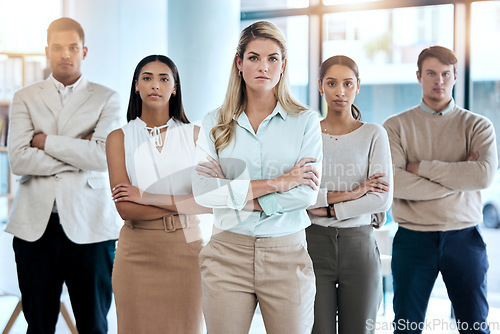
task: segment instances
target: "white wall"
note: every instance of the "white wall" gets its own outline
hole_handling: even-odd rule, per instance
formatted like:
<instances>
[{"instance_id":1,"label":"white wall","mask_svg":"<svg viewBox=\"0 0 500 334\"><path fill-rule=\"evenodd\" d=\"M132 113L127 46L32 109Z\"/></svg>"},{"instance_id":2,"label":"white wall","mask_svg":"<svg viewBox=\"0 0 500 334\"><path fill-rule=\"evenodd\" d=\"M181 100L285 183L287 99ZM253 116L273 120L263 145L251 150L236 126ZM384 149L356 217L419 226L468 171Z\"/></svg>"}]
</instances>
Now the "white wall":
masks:
<instances>
[{"instance_id":1,"label":"white wall","mask_svg":"<svg viewBox=\"0 0 500 334\"><path fill-rule=\"evenodd\" d=\"M183 101L186 113L191 121L201 120L206 113L214 109L222 104L225 94L240 32L240 1L234 0L170 0L168 4L168 54L177 65L181 78Z\"/></svg>"},{"instance_id":2,"label":"white wall","mask_svg":"<svg viewBox=\"0 0 500 334\"><path fill-rule=\"evenodd\" d=\"M83 63L83 71L88 79L108 86L120 92L125 119L133 72L140 59L151 54L164 54L170 57L179 68L183 93L183 100L188 117L193 121L200 120L207 112L216 108L222 103L227 86L230 69L235 52L240 30L240 2L235 0L87 0L63 0L64 15L73 18L82 24L86 34L86 43L89 49L88 57Z\"/></svg>"},{"instance_id":3,"label":"white wall","mask_svg":"<svg viewBox=\"0 0 500 334\"><path fill-rule=\"evenodd\" d=\"M83 73L89 80L106 85L116 90L120 93L122 103L124 122L133 74L136 65L144 57L150 54L167 54L167 0L88 0L84 1L72 0L64 0L65 16L73 18L79 22L85 30L86 38L86 43L89 49L87 58L83 63Z\"/></svg>"}]
</instances>

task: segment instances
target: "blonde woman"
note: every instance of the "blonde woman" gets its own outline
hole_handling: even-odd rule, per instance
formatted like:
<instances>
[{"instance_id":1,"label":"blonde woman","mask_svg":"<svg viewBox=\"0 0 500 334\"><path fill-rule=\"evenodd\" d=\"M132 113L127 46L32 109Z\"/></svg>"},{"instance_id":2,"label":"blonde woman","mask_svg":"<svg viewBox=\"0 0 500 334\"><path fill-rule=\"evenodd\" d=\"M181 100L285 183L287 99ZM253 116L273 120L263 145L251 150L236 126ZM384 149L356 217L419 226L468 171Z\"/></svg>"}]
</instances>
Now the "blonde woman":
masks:
<instances>
[{"instance_id":1,"label":"blonde woman","mask_svg":"<svg viewBox=\"0 0 500 334\"><path fill-rule=\"evenodd\" d=\"M196 154L203 159L193 177L193 192L198 203L214 209L214 232L210 241L200 254L199 260L202 274L202 302L208 333L248 333L257 303L259 303L267 333L308 333L312 329L315 280L311 261L306 250L304 229L311 224L305 209L316 201L320 175L322 154L321 135L318 116L291 98L287 80L287 61L285 41L281 31L271 23L262 20L243 29L234 60L229 85L224 103L219 109L207 115L203 122Z\"/></svg>"}]
</instances>

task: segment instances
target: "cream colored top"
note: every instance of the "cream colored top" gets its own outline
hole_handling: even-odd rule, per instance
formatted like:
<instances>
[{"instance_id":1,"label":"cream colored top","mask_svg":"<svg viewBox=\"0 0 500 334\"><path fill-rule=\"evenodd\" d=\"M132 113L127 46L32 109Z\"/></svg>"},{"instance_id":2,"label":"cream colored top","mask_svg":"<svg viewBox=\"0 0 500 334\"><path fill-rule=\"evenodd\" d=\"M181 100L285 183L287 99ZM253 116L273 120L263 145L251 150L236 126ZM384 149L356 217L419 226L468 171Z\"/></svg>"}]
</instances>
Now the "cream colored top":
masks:
<instances>
[{"instance_id":1,"label":"cream colored top","mask_svg":"<svg viewBox=\"0 0 500 334\"><path fill-rule=\"evenodd\" d=\"M327 207L327 191L351 191L357 187L370 176L377 173L385 173L383 180L389 183L389 192L383 193L369 192L357 199L333 204L336 216L332 218L315 216L310 214L312 224L328 227L332 226L342 228L363 226L372 224L378 227L385 222L385 212L390 208L392 201L392 189L393 185L392 168L389 144L386 131L380 125L365 123L356 130L344 135L335 136L322 133L323 149L323 167L321 183L317 203L310 208Z\"/></svg>"}]
</instances>

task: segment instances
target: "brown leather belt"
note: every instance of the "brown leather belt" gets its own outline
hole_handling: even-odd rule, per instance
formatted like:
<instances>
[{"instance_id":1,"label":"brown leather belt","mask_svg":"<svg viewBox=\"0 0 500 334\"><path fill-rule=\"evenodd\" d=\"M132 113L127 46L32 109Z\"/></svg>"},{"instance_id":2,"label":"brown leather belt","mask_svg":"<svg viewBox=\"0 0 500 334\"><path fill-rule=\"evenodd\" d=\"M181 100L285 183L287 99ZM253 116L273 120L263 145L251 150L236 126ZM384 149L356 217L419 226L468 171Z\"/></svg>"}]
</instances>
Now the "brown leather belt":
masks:
<instances>
[{"instance_id":1,"label":"brown leather belt","mask_svg":"<svg viewBox=\"0 0 500 334\"><path fill-rule=\"evenodd\" d=\"M196 216L186 215L176 215L172 216L165 216L161 218L152 220L126 220L124 224L132 228L142 229L149 230L164 230L167 232L173 232L180 229L184 229L195 226L199 225L199 220Z\"/></svg>"}]
</instances>

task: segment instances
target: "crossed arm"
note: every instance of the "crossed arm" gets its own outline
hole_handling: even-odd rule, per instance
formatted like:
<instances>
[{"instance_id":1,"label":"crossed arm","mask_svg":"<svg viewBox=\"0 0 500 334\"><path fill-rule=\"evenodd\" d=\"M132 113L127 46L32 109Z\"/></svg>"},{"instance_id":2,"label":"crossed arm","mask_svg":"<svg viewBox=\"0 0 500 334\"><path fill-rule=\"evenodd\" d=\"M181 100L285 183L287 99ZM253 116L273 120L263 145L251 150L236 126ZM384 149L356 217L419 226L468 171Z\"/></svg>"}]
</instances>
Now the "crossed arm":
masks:
<instances>
[{"instance_id":1,"label":"crossed arm","mask_svg":"<svg viewBox=\"0 0 500 334\"><path fill-rule=\"evenodd\" d=\"M32 175L47 176L66 171L93 170L100 171L106 170L105 146L105 140L108 133L119 125L119 102L117 93L112 93L104 105L93 129L89 129L88 133L83 134L81 138L77 138L63 135L52 135L41 132L35 127L35 123L24 96L25 92L18 92L14 97L11 114L9 141L9 153L12 170L16 175Z\"/></svg>"},{"instance_id":2,"label":"crossed arm","mask_svg":"<svg viewBox=\"0 0 500 334\"><path fill-rule=\"evenodd\" d=\"M273 193L278 192L282 193L287 192L300 185L306 185L315 191L319 185L319 173L317 169L309 163L315 163L317 159L309 158L302 158L295 166L286 173L277 178L260 180L250 180L248 191L245 200L246 203L242 210L259 211L264 211L258 200L261 197ZM225 179L224 173L218 161L207 155L206 161L201 161L196 169L198 175L208 178L214 178Z\"/></svg>"},{"instance_id":3,"label":"crossed arm","mask_svg":"<svg viewBox=\"0 0 500 334\"><path fill-rule=\"evenodd\" d=\"M303 209L307 208L316 198L320 175L322 154L321 135L318 119L311 116L307 120L302 137L300 150L297 154L297 163L285 173L275 178L263 179L253 179L248 170L246 162L240 159L224 158L220 161L214 159L217 155L208 133L203 129L210 129L213 125L208 121L202 128L198 142L197 151L199 166L196 173L193 173L193 188L197 202L205 206L215 208L229 208L239 210L257 210L262 211L268 216L278 213ZM223 168L231 171L231 180L225 179ZM245 150L242 146L235 149Z\"/></svg>"},{"instance_id":4,"label":"crossed arm","mask_svg":"<svg viewBox=\"0 0 500 334\"><path fill-rule=\"evenodd\" d=\"M179 214L199 214L211 212L213 210L198 205L194 200L192 195L173 195L151 194L131 185L126 169L125 161L124 136L122 129L119 129L112 132L108 137L106 147L109 174L112 191L112 196L120 216L124 219L140 219L147 220L160 218L164 216Z\"/></svg>"},{"instance_id":5,"label":"crossed arm","mask_svg":"<svg viewBox=\"0 0 500 334\"><path fill-rule=\"evenodd\" d=\"M436 160L408 161L407 155L402 145L398 126L391 124L385 124L389 136L394 169L395 188L393 197L405 200L422 201L439 199L459 191L476 191L487 187L492 182L497 165L497 158L495 137L493 127L489 121L484 120L475 125L474 131L470 136L467 143L469 154L461 161L448 162Z\"/></svg>"},{"instance_id":6,"label":"crossed arm","mask_svg":"<svg viewBox=\"0 0 500 334\"><path fill-rule=\"evenodd\" d=\"M381 194L389 192L390 188L390 184L382 179L387 174L383 173L375 173L365 180L357 187L350 191L328 191L326 195L327 203L330 207L330 213L332 216L336 216L335 207L333 204L344 202L357 200L369 192L376 193L381 193ZM316 207L318 208L307 209L311 214L319 216L327 216L327 207Z\"/></svg>"},{"instance_id":7,"label":"crossed arm","mask_svg":"<svg viewBox=\"0 0 500 334\"><path fill-rule=\"evenodd\" d=\"M321 189L317 203L308 211L312 214L320 216L327 216L329 210L331 215L340 220L351 218L370 213L384 212L389 209L392 202L393 183L391 158L388 139L385 130L380 128L373 136L370 143L366 159L367 163L367 173L366 177L358 186L351 190L341 191L329 191L325 188Z\"/></svg>"}]
</instances>

